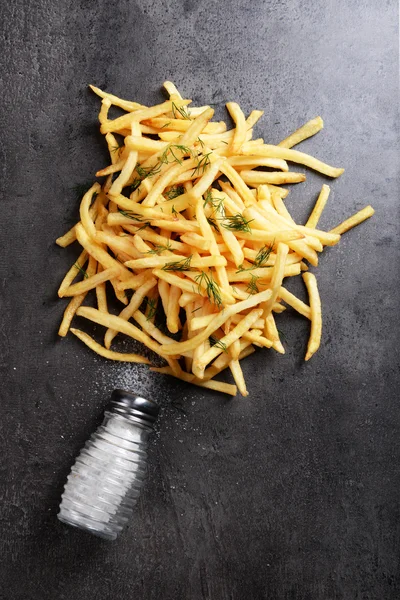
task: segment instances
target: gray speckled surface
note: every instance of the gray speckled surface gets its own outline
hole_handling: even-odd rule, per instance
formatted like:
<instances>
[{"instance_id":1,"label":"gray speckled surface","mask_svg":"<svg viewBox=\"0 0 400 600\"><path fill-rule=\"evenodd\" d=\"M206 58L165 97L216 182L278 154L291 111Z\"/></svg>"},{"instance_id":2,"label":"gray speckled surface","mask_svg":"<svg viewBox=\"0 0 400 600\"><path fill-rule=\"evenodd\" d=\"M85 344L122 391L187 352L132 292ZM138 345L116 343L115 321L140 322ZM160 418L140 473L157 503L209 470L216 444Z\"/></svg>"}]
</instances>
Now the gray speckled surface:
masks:
<instances>
[{"instance_id":1,"label":"gray speckled surface","mask_svg":"<svg viewBox=\"0 0 400 600\"><path fill-rule=\"evenodd\" d=\"M1 446L0 477L0 598L7 600L124 600L131 597L146 600L391 600L399 597L399 337L399 219L397 3L377 2L372 0L231 2L197 1L75 2L18 0L0 5L1 146L0 313ZM332 194L320 226L330 227L369 202L376 207L376 218L345 236L339 247L326 251L318 269L324 316L323 344L309 365L302 362L308 331L307 324L287 311L278 322L287 339L285 357L262 351L243 365L252 387L250 398L230 400L148 373L140 367L110 364L92 355L76 340L55 338L64 303L56 300L56 288L77 249L60 250L52 242L75 221L78 206L71 187L87 180L107 158L96 125L97 99L85 89L89 81L145 103L158 101L160 84L169 77L196 103L215 103L220 116L226 100L238 100L245 109L262 108L266 113L257 131L273 143L310 118L322 114L326 129L301 148L347 170L332 186ZM94 427L111 390L118 384L136 388L162 402L162 416L150 453L150 478L129 529L112 545L60 525L55 517L62 486L76 452ZM288 206L297 219L305 219L324 178L308 172L307 183L292 190ZM186 413L169 406L170 399L179 400Z\"/></svg>"}]
</instances>

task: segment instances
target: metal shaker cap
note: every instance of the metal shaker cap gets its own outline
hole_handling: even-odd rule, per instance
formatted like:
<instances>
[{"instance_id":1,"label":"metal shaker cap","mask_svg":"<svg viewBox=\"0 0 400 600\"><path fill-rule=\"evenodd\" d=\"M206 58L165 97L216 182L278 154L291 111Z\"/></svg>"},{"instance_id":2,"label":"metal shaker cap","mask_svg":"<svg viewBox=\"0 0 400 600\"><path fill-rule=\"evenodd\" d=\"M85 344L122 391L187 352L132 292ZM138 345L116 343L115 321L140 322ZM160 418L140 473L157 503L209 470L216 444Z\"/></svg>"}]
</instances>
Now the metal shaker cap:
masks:
<instances>
[{"instance_id":1,"label":"metal shaker cap","mask_svg":"<svg viewBox=\"0 0 400 600\"><path fill-rule=\"evenodd\" d=\"M151 400L138 396L132 392L120 389L116 389L112 392L111 401L107 408L110 412L119 414L128 418L132 418L139 419L150 426L156 421L159 411L159 407L157 403Z\"/></svg>"}]
</instances>

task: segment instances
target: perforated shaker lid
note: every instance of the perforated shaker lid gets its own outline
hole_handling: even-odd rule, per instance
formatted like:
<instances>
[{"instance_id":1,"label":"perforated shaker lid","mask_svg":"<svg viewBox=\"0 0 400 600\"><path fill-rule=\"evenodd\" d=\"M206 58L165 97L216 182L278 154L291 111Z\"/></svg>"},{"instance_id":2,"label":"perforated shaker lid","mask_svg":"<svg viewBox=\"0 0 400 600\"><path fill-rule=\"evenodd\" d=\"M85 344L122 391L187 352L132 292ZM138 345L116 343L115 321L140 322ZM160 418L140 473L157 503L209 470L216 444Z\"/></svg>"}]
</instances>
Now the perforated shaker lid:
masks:
<instances>
[{"instance_id":1,"label":"perforated shaker lid","mask_svg":"<svg viewBox=\"0 0 400 600\"><path fill-rule=\"evenodd\" d=\"M109 412L117 413L127 417L135 417L151 425L156 421L159 411L159 407L157 403L153 401L134 394L133 392L121 389L116 389L112 392L111 401L108 407Z\"/></svg>"}]
</instances>

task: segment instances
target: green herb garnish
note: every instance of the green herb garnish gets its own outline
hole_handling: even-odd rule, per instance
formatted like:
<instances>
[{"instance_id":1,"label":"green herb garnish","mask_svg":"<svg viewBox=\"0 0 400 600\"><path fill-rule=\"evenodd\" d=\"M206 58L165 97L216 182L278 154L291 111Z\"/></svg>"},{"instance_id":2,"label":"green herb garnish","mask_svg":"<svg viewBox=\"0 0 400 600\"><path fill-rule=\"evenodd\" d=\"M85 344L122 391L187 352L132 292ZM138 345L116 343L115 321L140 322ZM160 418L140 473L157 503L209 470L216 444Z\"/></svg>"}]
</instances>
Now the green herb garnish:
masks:
<instances>
[{"instance_id":1,"label":"green herb garnish","mask_svg":"<svg viewBox=\"0 0 400 600\"><path fill-rule=\"evenodd\" d=\"M249 225L253 220L247 221L239 212L237 215L229 216L225 217L224 221L222 225L225 229L233 231L241 231L251 233L251 229Z\"/></svg>"},{"instance_id":2,"label":"green herb garnish","mask_svg":"<svg viewBox=\"0 0 400 600\"><path fill-rule=\"evenodd\" d=\"M182 185L176 185L178 186L173 186L167 191L169 192L164 192L164 197L170 200L175 198L181 195L185 192L184 186Z\"/></svg>"},{"instance_id":3,"label":"green herb garnish","mask_svg":"<svg viewBox=\"0 0 400 600\"><path fill-rule=\"evenodd\" d=\"M195 277L195 280L198 285L199 294L202 290L202 286L205 286L207 295L210 301L219 307L222 303L221 292L219 285L215 281L213 277L212 272L207 273L202 271L200 274Z\"/></svg>"},{"instance_id":4,"label":"green herb garnish","mask_svg":"<svg viewBox=\"0 0 400 600\"><path fill-rule=\"evenodd\" d=\"M257 285L257 281L259 277L252 274L250 276L250 280L247 285L246 292L248 292L250 296L259 292L259 289Z\"/></svg>"},{"instance_id":5,"label":"green herb garnish","mask_svg":"<svg viewBox=\"0 0 400 600\"><path fill-rule=\"evenodd\" d=\"M214 336L210 336L209 338L210 346L214 346L220 349L224 352L227 352L227 348L226 344Z\"/></svg>"},{"instance_id":6,"label":"green herb garnish","mask_svg":"<svg viewBox=\"0 0 400 600\"><path fill-rule=\"evenodd\" d=\"M157 308L157 302L155 299L151 298L147 300L146 310L148 307L148 313L146 319L146 320L150 320L151 319L155 316Z\"/></svg>"},{"instance_id":7,"label":"green herb garnish","mask_svg":"<svg viewBox=\"0 0 400 600\"><path fill-rule=\"evenodd\" d=\"M182 118L187 120L191 120L190 113L186 107L178 107L175 102L172 102L172 111L174 118L177 118L176 113L178 113Z\"/></svg>"},{"instance_id":8,"label":"green herb garnish","mask_svg":"<svg viewBox=\"0 0 400 600\"><path fill-rule=\"evenodd\" d=\"M185 259L183 259L179 261L170 262L165 264L162 268L162 270L167 271L183 271L190 270L190 265L192 257L192 255L191 255Z\"/></svg>"},{"instance_id":9,"label":"green herb garnish","mask_svg":"<svg viewBox=\"0 0 400 600\"><path fill-rule=\"evenodd\" d=\"M77 270L83 275L84 279L87 279L89 277L87 272L76 262L74 265Z\"/></svg>"}]
</instances>

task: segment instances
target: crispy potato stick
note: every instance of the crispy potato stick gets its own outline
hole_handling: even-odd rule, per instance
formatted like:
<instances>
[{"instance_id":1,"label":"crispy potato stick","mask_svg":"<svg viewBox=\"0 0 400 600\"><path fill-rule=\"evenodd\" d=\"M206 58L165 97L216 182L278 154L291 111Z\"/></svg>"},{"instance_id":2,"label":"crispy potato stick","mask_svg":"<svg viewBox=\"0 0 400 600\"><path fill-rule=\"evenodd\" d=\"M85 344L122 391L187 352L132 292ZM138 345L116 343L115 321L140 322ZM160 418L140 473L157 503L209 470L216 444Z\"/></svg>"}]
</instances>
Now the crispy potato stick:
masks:
<instances>
[{"instance_id":1,"label":"crispy potato stick","mask_svg":"<svg viewBox=\"0 0 400 600\"><path fill-rule=\"evenodd\" d=\"M332 234L337 234L341 235L364 221L372 216L375 212L372 206L367 206L334 228L329 232Z\"/></svg>"},{"instance_id":2,"label":"crispy potato stick","mask_svg":"<svg viewBox=\"0 0 400 600\"><path fill-rule=\"evenodd\" d=\"M332 167L320 161L309 155L298 151L285 148L279 146L267 145L260 146L256 148L244 144L241 149L241 153L247 155L255 155L278 158L304 165L328 176L333 178L338 177L344 172L344 169Z\"/></svg>"},{"instance_id":3,"label":"crispy potato stick","mask_svg":"<svg viewBox=\"0 0 400 600\"><path fill-rule=\"evenodd\" d=\"M322 118L318 116L305 124L279 143L278 146L290 149L302 141L314 135L320 131L324 126Z\"/></svg>"},{"instance_id":4,"label":"crispy potato stick","mask_svg":"<svg viewBox=\"0 0 400 600\"><path fill-rule=\"evenodd\" d=\"M196 361L193 361L193 372L199 379L203 379L204 370L207 364L211 362L215 357L228 348L235 340L240 339L241 336L252 327L252 324L262 315L262 309L254 309L247 315L243 317L242 321L231 330L228 334L221 338L219 342L213 346ZM209 325L205 331L210 327ZM198 336L203 334L198 334Z\"/></svg>"},{"instance_id":5,"label":"crispy potato stick","mask_svg":"<svg viewBox=\"0 0 400 600\"><path fill-rule=\"evenodd\" d=\"M145 315L141 312L138 309L133 315L134 320L139 324L146 333L157 341L161 344L167 344L174 343L174 340L166 335L156 326L152 323L150 319L147 319ZM179 355L170 357L173 358L179 358Z\"/></svg>"},{"instance_id":6,"label":"crispy potato stick","mask_svg":"<svg viewBox=\"0 0 400 600\"><path fill-rule=\"evenodd\" d=\"M92 201L97 195L101 189L100 185L96 182L84 195L81 202L80 209L80 216L81 222L87 233L91 237L95 237L96 233L96 229L93 221L89 213L89 209Z\"/></svg>"},{"instance_id":7,"label":"crispy potato stick","mask_svg":"<svg viewBox=\"0 0 400 600\"><path fill-rule=\"evenodd\" d=\"M279 243L277 249L277 253L271 280L271 297L263 304L263 318L266 320L271 311L279 293L285 273L285 263L289 248L286 244ZM265 326L264 333L265 337L267 337L267 330ZM298 265L290 265L294 267Z\"/></svg>"},{"instance_id":8,"label":"crispy potato stick","mask_svg":"<svg viewBox=\"0 0 400 600\"><path fill-rule=\"evenodd\" d=\"M306 354L305 359L307 362L318 349L320 345L322 330L322 317L320 297L315 276L311 273L304 273L302 276L308 291L311 311L311 331Z\"/></svg>"},{"instance_id":9,"label":"crispy potato stick","mask_svg":"<svg viewBox=\"0 0 400 600\"><path fill-rule=\"evenodd\" d=\"M253 330L249 331L248 331L243 334L242 339L248 340L250 343L254 343L259 346L262 347L270 348L273 346L273 342L261 335L263 334L259 332L258 333Z\"/></svg>"},{"instance_id":10,"label":"crispy potato stick","mask_svg":"<svg viewBox=\"0 0 400 600\"><path fill-rule=\"evenodd\" d=\"M146 107L142 105L135 102L128 101L118 98L118 97L103 91L97 87L93 86L94 85L89 85L93 92L102 98L107 98L113 104L129 112L130 112L146 108Z\"/></svg>"},{"instance_id":11,"label":"crispy potato stick","mask_svg":"<svg viewBox=\"0 0 400 600\"><path fill-rule=\"evenodd\" d=\"M246 206L250 206L255 203L255 199L250 190L242 178L229 163L226 161L221 164L220 170L230 181L241 198Z\"/></svg>"},{"instance_id":12,"label":"crispy potato stick","mask_svg":"<svg viewBox=\"0 0 400 600\"><path fill-rule=\"evenodd\" d=\"M119 314L119 318L128 321L141 305L148 292L157 285L157 281L155 278L151 278L140 287L133 295L129 303ZM104 339L104 344L107 349L109 349L113 340L119 331L114 329L109 328L106 333Z\"/></svg>"},{"instance_id":13,"label":"crispy potato stick","mask_svg":"<svg viewBox=\"0 0 400 600\"><path fill-rule=\"evenodd\" d=\"M108 306L106 290L106 282L99 284L95 287L97 303L98 310L105 313L108 313ZM103 269L99 263L97 266L97 272L100 273Z\"/></svg>"},{"instance_id":14,"label":"crispy potato stick","mask_svg":"<svg viewBox=\"0 0 400 600\"><path fill-rule=\"evenodd\" d=\"M81 271L85 278L87 275L83 268L88 258L88 253L84 249L78 258L68 271L65 276L59 287L58 292L58 297L63 297L65 290L68 289L71 284L76 277Z\"/></svg>"},{"instance_id":15,"label":"crispy potato stick","mask_svg":"<svg viewBox=\"0 0 400 600\"><path fill-rule=\"evenodd\" d=\"M263 115L265 111L257 110L253 110L250 114L246 120L246 125L248 129L251 129L258 121Z\"/></svg>"},{"instance_id":16,"label":"crispy potato stick","mask_svg":"<svg viewBox=\"0 0 400 600\"><path fill-rule=\"evenodd\" d=\"M241 395L245 397L248 396L248 392L246 386L242 370L240 366L239 360L233 360L229 363L229 367L233 376L234 380Z\"/></svg>"},{"instance_id":17,"label":"crispy potato stick","mask_svg":"<svg viewBox=\"0 0 400 600\"><path fill-rule=\"evenodd\" d=\"M328 185L324 184L321 189L320 193L313 209L306 223L306 227L312 228L316 228L329 196L330 192L330 188Z\"/></svg>"},{"instance_id":18,"label":"crispy potato stick","mask_svg":"<svg viewBox=\"0 0 400 600\"><path fill-rule=\"evenodd\" d=\"M206 388L233 396L236 396L237 392L237 388L236 385L228 384L223 382L212 380L205 381L197 379L195 376L189 373L183 372L179 375L175 375L169 367L162 367L160 368L151 368L152 371L177 377L177 378L200 387Z\"/></svg>"},{"instance_id":19,"label":"crispy potato stick","mask_svg":"<svg viewBox=\"0 0 400 600\"><path fill-rule=\"evenodd\" d=\"M121 194L123 188L128 182L136 166L138 158L138 152L134 150L129 153L125 163L119 175L112 184L108 192L110 196L118 195Z\"/></svg>"},{"instance_id":20,"label":"crispy potato stick","mask_svg":"<svg viewBox=\"0 0 400 600\"><path fill-rule=\"evenodd\" d=\"M286 172L290 170L289 169L287 162L281 159L269 158L265 157L241 156L233 156L228 158L229 164L234 167L238 170L242 170L247 167L248 168L254 168L263 166L281 170Z\"/></svg>"},{"instance_id":21,"label":"crispy potato stick","mask_svg":"<svg viewBox=\"0 0 400 600\"><path fill-rule=\"evenodd\" d=\"M305 181L306 178L304 174L292 172L267 172L248 170L241 170L240 175L245 183L254 187L254 186L262 184L282 184L297 183Z\"/></svg>"},{"instance_id":22,"label":"crispy potato stick","mask_svg":"<svg viewBox=\"0 0 400 600\"><path fill-rule=\"evenodd\" d=\"M233 315L254 307L269 299L271 294L271 290L266 290L248 298L248 299L229 306L216 314L216 318L211 322L205 330L190 340L183 342L177 342L169 347L162 346L161 349L166 354L178 354L195 348L197 344L205 340L228 320Z\"/></svg>"},{"instance_id":23,"label":"crispy potato stick","mask_svg":"<svg viewBox=\"0 0 400 600\"><path fill-rule=\"evenodd\" d=\"M225 369L229 367L229 363L231 362L231 358L228 353L223 353L217 357L210 367L207 368L204 373L203 382L211 379ZM249 341L244 340L240 342L241 352L239 356L239 361L246 357L255 352L255 350Z\"/></svg>"},{"instance_id":24,"label":"crispy potato stick","mask_svg":"<svg viewBox=\"0 0 400 600\"><path fill-rule=\"evenodd\" d=\"M148 108L143 108L134 111L110 121L101 124L100 131L104 134L111 132L116 132L130 127L134 121L140 122L145 121L151 118L159 116L167 112L173 111L173 101L167 101L161 104ZM189 105L192 100L180 100L180 107Z\"/></svg>"},{"instance_id":25,"label":"crispy potato stick","mask_svg":"<svg viewBox=\"0 0 400 600\"><path fill-rule=\"evenodd\" d=\"M179 299L182 293L179 287L171 286L169 296L168 302L167 319L167 326L168 330L172 333L177 333L182 327L179 318L179 310L180 312Z\"/></svg>"},{"instance_id":26,"label":"crispy potato stick","mask_svg":"<svg viewBox=\"0 0 400 600\"><path fill-rule=\"evenodd\" d=\"M131 276L130 271L113 258L111 257L109 253L91 239L81 224L79 222L76 226L76 232L79 243L88 251L89 255L93 256L97 261L101 263L104 268L113 268L117 267L122 278L127 278Z\"/></svg>"},{"instance_id":27,"label":"crispy potato stick","mask_svg":"<svg viewBox=\"0 0 400 600\"><path fill-rule=\"evenodd\" d=\"M160 295L165 315L167 315L168 310L169 300L170 286L168 282L163 280L163 279L158 278L158 287L159 295ZM154 275L157 276L157 274Z\"/></svg>"},{"instance_id":28,"label":"crispy potato stick","mask_svg":"<svg viewBox=\"0 0 400 600\"><path fill-rule=\"evenodd\" d=\"M77 310L84 300L86 296L87 292L85 292L78 296L73 297L67 306L64 312L62 321L59 328L58 333L59 336L64 337L67 335L70 325L75 314ZM88 266L86 272L89 278L90 277L95 274L97 265L95 258L91 257L89 259Z\"/></svg>"},{"instance_id":29,"label":"crispy potato stick","mask_svg":"<svg viewBox=\"0 0 400 600\"><path fill-rule=\"evenodd\" d=\"M272 313L270 313L266 320L266 334L268 339L272 341L272 346L275 350L281 354L285 354L284 348L281 342L280 343L279 333Z\"/></svg>"},{"instance_id":30,"label":"crispy potato stick","mask_svg":"<svg viewBox=\"0 0 400 600\"><path fill-rule=\"evenodd\" d=\"M162 356L161 346L150 338L149 336L130 323L121 318L114 315L102 313L96 309L88 307L80 307L76 312L76 314L103 326L116 330L117 332L124 333L128 336L136 340L141 342L151 350Z\"/></svg>"},{"instance_id":31,"label":"crispy potato stick","mask_svg":"<svg viewBox=\"0 0 400 600\"><path fill-rule=\"evenodd\" d=\"M124 264L132 269L153 268L163 267L170 271L174 271L174 265L178 266L176 270L181 270L181 263L188 263L187 268L200 268L224 266L228 263L223 256L196 257L190 256L174 255L172 254L168 256L152 256L128 261Z\"/></svg>"},{"instance_id":32,"label":"crispy potato stick","mask_svg":"<svg viewBox=\"0 0 400 600\"><path fill-rule=\"evenodd\" d=\"M229 102L225 105L230 114L236 126L234 134L230 144L229 149L232 154L235 154L239 152L242 145L245 141L247 131L248 127L246 123L245 115L238 104L234 102Z\"/></svg>"},{"instance_id":33,"label":"crispy potato stick","mask_svg":"<svg viewBox=\"0 0 400 600\"><path fill-rule=\"evenodd\" d=\"M282 286L279 291L279 295L281 299L298 312L307 318L311 320L311 311L310 307L303 302L293 294L286 289Z\"/></svg>"},{"instance_id":34,"label":"crispy potato stick","mask_svg":"<svg viewBox=\"0 0 400 600\"><path fill-rule=\"evenodd\" d=\"M90 290L96 288L96 286L115 277L119 274L119 270L115 268L110 268L101 271L94 275L90 277L86 278L79 282L71 285L64 291L60 297L65 297L77 296Z\"/></svg>"},{"instance_id":35,"label":"crispy potato stick","mask_svg":"<svg viewBox=\"0 0 400 600\"><path fill-rule=\"evenodd\" d=\"M147 364L151 364L149 360L140 354L124 353L115 352L107 349L99 344L88 335L82 331L71 327L70 331L76 336L92 350L101 356L108 359L117 361L138 363Z\"/></svg>"}]
</instances>

